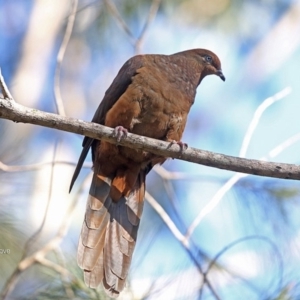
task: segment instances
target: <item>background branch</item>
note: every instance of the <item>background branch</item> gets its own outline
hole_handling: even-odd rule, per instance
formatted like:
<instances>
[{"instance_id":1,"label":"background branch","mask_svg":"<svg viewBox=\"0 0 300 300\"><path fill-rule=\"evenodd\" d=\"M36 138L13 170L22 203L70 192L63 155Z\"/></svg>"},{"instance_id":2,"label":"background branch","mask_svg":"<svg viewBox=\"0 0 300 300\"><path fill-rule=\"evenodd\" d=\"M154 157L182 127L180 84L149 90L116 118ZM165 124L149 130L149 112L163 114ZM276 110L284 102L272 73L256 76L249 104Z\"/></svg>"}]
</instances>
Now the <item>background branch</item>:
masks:
<instances>
[{"instance_id":1,"label":"background branch","mask_svg":"<svg viewBox=\"0 0 300 300\"><path fill-rule=\"evenodd\" d=\"M60 78L62 62L72 33L75 21L76 12L78 4L78 0L72 0L72 8L70 14L68 18L67 26L65 32L64 37L57 56L57 62L55 71L54 84L54 89L55 101L56 107L58 114L65 116L65 111L60 89Z\"/></svg>"}]
</instances>

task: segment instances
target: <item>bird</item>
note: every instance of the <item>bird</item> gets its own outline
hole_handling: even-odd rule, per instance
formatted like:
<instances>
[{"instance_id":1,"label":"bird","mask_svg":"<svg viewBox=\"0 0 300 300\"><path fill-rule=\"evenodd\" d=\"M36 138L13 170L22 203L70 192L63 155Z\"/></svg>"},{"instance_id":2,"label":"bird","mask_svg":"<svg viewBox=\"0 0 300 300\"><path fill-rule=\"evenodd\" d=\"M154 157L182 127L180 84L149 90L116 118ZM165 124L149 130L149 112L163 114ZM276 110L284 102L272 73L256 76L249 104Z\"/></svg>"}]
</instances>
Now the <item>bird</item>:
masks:
<instances>
[{"instance_id":1,"label":"bird","mask_svg":"<svg viewBox=\"0 0 300 300\"><path fill-rule=\"evenodd\" d=\"M93 166L93 177L89 192L84 219L78 245L77 260L79 267L83 270L85 283L91 288L97 288L101 283L107 295L116 299L124 288L137 238L138 230L143 210L145 190L145 178L155 164L161 164L167 159L146 151L128 148L120 145L85 137L82 144L83 148L71 181L70 192L91 147ZM177 143L180 147L179 151L183 151L187 145L181 141L182 136L190 109L194 102L197 88L206 75L216 75L225 81L220 60L216 54L207 49L192 49L169 55L147 54L134 56L126 61L107 90L93 117L92 122L114 128L113 134L119 141L127 136L128 132L173 143Z\"/></svg>"}]
</instances>

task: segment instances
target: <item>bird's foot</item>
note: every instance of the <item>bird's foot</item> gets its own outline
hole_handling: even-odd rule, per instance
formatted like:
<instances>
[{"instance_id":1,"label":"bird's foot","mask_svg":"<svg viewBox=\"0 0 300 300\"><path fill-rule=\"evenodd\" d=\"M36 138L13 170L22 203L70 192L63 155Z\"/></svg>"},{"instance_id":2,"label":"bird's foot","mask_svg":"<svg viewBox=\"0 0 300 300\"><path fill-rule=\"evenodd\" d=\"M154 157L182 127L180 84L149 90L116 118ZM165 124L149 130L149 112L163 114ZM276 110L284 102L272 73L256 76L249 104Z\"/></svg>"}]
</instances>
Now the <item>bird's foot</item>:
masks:
<instances>
[{"instance_id":1,"label":"bird's foot","mask_svg":"<svg viewBox=\"0 0 300 300\"><path fill-rule=\"evenodd\" d=\"M120 142L122 138L127 137L128 131L127 129L122 126L119 126L115 127L113 135L116 137L117 137L117 141Z\"/></svg>"},{"instance_id":2,"label":"bird's foot","mask_svg":"<svg viewBox=\"0 0 300 300\"><path fill-rule=\"evenodd\" d=\"M177 141L173 140L174 141L171 141L170 145L177 144L178 146L179 144L180 150L181 153L188 148L188 144L181 141Z\"/></svg>"}]
</instances>

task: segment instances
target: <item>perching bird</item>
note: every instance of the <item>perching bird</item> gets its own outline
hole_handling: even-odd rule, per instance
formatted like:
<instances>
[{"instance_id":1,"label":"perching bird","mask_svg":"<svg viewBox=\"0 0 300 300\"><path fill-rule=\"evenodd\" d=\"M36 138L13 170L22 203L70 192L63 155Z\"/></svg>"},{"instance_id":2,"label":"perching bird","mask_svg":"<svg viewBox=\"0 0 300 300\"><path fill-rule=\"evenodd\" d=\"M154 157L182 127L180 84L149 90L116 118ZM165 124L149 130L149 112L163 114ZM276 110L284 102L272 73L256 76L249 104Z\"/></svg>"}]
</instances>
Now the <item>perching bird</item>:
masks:
<instances>
[{"instance_id":1,"label":"perching bird","mask_svg":"<svg viewBox=\"0 0 300 300\"><path fill-rule=\"evenodd\" d=\"M137 238L137 234L142 213L145 190L145 178L147 174L155 164L163 162L167 159L145 151L132 149L85 137L83 141L83 149L71 182L71 189L79 173L90 147L92 148L93 169L94 173L88 197L86 211L78 247L77 261L80 268L84 270L84 280L89 287L96 288L102 282L107 294L112 297L117 297L124 288ZM219 58L209 50L201 49L193 49L169 55L139 55L131 58L124 64L108 89L93 118L92 122L115 128L114 134L120 139L129 132L144 136L179 144L183 148L181 140L182 135L190 108L194 102L197 87L205 76L215 74L225 81Z\"/></svg>"}]
</instances>

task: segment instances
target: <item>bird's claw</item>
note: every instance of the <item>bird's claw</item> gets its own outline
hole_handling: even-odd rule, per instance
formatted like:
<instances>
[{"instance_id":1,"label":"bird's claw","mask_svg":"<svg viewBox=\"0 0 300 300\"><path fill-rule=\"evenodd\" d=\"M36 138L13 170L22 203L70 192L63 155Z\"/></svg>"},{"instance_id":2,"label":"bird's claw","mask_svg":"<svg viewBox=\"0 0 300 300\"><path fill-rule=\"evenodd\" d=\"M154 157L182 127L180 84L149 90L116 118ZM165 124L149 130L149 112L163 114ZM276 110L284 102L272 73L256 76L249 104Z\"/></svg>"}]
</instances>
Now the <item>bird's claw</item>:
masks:
<instances>
[{"instance_id":1,"label":"bird's claw","mask_svg":"<svg viewBox=\"0 0 300 300\"><path fill-rule=\"evenodd\" d=\"M113 134L116 138L117 136L117 141L120 142L122 138L127 137L128 131L127 129L122 126L119 126L115 127Z\"/></svg>"},{"instance_id":2,"label":"bird's claw","mask_svg":"<svg viewBox=\"0 0 300 300\"><path fill-rule=\"evenodd\" d=\"M180 149L180 151L181 153L188 148L188 144L181 141L177 141L173 140L172 142L171 140L171 145L175 144L179 145Z\"/></svg>"}]
</instances>

